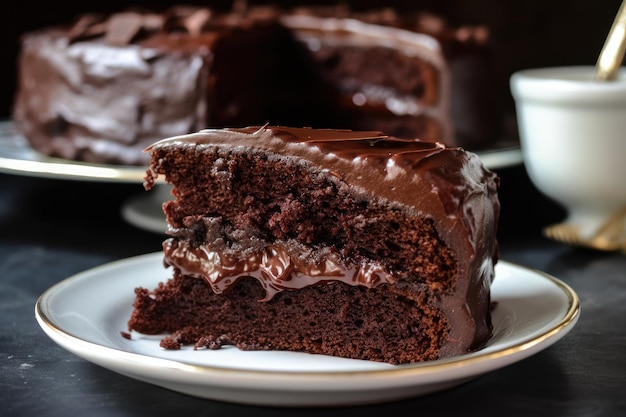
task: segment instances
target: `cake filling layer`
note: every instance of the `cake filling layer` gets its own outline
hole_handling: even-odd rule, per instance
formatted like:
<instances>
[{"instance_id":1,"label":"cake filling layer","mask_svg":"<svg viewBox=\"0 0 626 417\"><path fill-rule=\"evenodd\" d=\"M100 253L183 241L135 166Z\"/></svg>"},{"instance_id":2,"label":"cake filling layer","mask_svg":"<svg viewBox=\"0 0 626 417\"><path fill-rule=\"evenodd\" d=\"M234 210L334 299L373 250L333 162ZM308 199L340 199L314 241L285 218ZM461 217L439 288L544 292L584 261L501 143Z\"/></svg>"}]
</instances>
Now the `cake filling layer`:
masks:
<instances>
[{"instance_id":1,"label":"cake filling layer","mask_svg":"<svg viewBox=\"0 0 626 417\"><path fill-rule=\"evenodd\" d=\"M291 254L286 245L276 243L269 245L263 250L247 254L231 255L211 249L209 245L192 246L183 241L168 239L163 245L166 264L174 265L186 275L205 279L215 293L222 293L234 287L242 277L251 277L257 279L265 291L265 298L259 301L268 301L281 291L296 290L316 285L333 282L341 282L354 286L375 287L381 284L394 284L399 280L387 272L383 266L375 262L366 262L353 266L347 266L336 256L328 255L320 262L302 260Z\"/></svg>"}]
</instances>

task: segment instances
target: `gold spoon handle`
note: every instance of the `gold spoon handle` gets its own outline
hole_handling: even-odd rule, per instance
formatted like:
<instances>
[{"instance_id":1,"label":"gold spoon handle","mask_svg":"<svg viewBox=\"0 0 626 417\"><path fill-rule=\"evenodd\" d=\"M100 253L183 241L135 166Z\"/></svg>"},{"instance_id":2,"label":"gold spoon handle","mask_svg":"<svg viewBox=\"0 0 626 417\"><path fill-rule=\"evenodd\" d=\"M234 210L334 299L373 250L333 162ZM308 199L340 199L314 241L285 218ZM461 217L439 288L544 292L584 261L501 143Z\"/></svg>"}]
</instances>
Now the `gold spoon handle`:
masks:
<instances>
[{"instance_id":1,"label":"gold spoon handle","mask_svg":"<svg viewBox=\"0 0 626 417\"><path fill-rule=\"evenodd\" d=\"M626 0L623 0L604 45L597 62L596 67L595 79L601 81L609 81L617 78L617 74L623 60L626 49Z\"/></svg>"}]
</instances>

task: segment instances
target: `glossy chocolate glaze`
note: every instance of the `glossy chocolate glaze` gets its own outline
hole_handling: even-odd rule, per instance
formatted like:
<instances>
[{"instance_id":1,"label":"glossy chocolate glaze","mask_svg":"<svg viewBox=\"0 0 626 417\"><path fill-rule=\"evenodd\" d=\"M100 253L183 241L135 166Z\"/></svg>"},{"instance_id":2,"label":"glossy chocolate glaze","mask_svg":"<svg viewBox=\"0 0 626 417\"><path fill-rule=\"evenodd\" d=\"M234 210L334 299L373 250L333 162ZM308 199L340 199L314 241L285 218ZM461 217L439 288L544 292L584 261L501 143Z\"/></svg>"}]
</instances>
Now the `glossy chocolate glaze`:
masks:
<instances>
[{"instance_id":1,"label":"glossy chocolate glaze","mask_svg":"<svg viewBox=\"0 0 626 417\"><path fill-rule=\"evenodd\" d=\"M86 16L69 29L59 27L27 34L23 39L19 65L20 77L13 117L19 129L29 140L34 148L45 154L90 162L105 162L135 165L148 163L142 150L151 143L164 137L197 130L206 125L206 97L202 92L206 87L208 69L205 57L199 53L166 54L163 48L145 47L131 41L140 33L160 27L163 23L139 14L119 14L103 22L92 16Z\"/></svg>"},{"instance_id":2,"label":"glossy chocolate glaze","mask_svg":"<svg viewBox=\"0 0 626 417\"><path fill-rule=\"evenodd\" d=\"M485 169L477 156L460 148L452 148L436 143L400 139L386 136L378 132L356 132L344 130L315 129L266 126L218 130L207 129L197 133L165 139L149 147L148 151L161 147L193 146L199 150L217 147L241 150L247 152L263 151L306 162L315 170L327 173L334 181L348 186L365 200L381 198L412 215L425 216L432 219L441 238L457 255L458 263L456 285L452 293L443 293L438 296L438 308L455 313L449 315L450 328L449 341L442 349L442 355L467 351L475 340L485 341L490 333L490 324L486 322L489 310L489 292L498 253L495 237L499 212L499 203L497 197L498 180L496 174ZM166 261L194 275L207 277L196 261L198 254L184 246L175 248L166 243ZM266 289L270 287L272 292L286 289L275 282L285 280L283 274L276 280L263 273L259 262L250 262L250 257L239 270L227 272L232 277L242 274L254 275ZM289 288L297 288L325 281L342 280L331 274L303 277L299 274L291 274ZM210 248L201 248L205 260L214 257ZM276 265L287 265L292 261L278 255ZM389 277L379 281L392 283L405 277ZM252 274L243 267L252 263L256 272ZM341 276L354 277L354 271L343 271ZM223 291L228 284L223 279L217 291ZM149 171L148 182L153 181L157 173ZM210 285L222 279L208 278ZM304 283L293 283L299 279L304 279ZM335 264L339 269L345 266Z\"/></svg>"}]
</instances>

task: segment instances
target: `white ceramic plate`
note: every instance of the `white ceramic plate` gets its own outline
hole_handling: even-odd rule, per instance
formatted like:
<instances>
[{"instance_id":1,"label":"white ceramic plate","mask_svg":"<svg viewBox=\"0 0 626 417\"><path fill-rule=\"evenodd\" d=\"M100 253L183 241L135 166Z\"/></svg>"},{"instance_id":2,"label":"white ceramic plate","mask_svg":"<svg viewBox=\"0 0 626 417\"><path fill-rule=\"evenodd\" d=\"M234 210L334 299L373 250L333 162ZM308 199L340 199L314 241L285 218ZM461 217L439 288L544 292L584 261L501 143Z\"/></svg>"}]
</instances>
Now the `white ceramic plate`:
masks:
<instances>
[{"instance_id":1,"label":"white ceramic plate","mask_svg":"<svg viewBox=\"0 0 626 417\"><path fill-rule=\"evenodd\" d=\"M278 406L330 406L374 403L422 395L450 388L486 373L524 359L552 345L572 329L579 317L579 299L571 288L552 276L502 261L497 265L492 297L497 304L493 314L494 334L486 347L477 352L445 360L398 366L380 363L288 352L246 352L230 347L215 351L184 349L177 351L167 351L158 347L159 337L150 337L133 334L132 341L122 337L120 332L125 330L134 297L133 289L138 286L150 288L169 277L169 271L162 267L162 253L153 253L110 263L84 272L62 281L42 294L35 306L36 319L47 335L65 349L91 362L133 378L197 397L246 404Z\"/></svg>"},{"instance_id":2,"label":"white ceramic plate","mask_svg":"<svg viewBox=\"0 0 626 417\"><path fill-rule=\"evenodd\" d=\"M142 166L132 166L85 163L57 158L52 158L35 151L23 136L16 132L13 123L9 121L0 121L0 172L41 177L75 180L142 183L144 178L146 169ZM518 143L501 143L498 148L476 152L487 167L493 169L517 165L522 162L521 150Z\"/></svg>"}]
</instances>

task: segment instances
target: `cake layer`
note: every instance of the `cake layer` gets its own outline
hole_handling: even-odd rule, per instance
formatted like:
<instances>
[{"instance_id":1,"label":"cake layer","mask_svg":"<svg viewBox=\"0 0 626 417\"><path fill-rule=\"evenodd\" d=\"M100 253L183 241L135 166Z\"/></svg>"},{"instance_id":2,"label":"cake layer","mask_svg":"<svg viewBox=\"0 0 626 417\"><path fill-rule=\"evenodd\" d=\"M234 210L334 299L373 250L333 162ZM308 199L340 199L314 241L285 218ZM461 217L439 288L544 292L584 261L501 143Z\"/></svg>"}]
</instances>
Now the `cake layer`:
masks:
<instances>
[{"instance_id":1,"label":"cake layer","mask_svg":"<svg viewBox=\"0 0 626 417\"><path fill-rule=\"evenodd\" d=\"M168 349L178 349L183 344L193 345L195 349L218 349L226 345L233 345L244 350L286 350L370 360L398 364L440 358L438 346L444 343L446 335L446 321L444 316L410 291L384 287L367 288L335 283L307 287L297 291L281 292L270 302L259 302L264 296L264 291L255 279L244 279L231 291L218 296L201 280L182 275L177 271L167 286L151 291L138 288L132 327L149 334L172 333L161 340L161 347Z\"/></svg>"}]
</instances>

